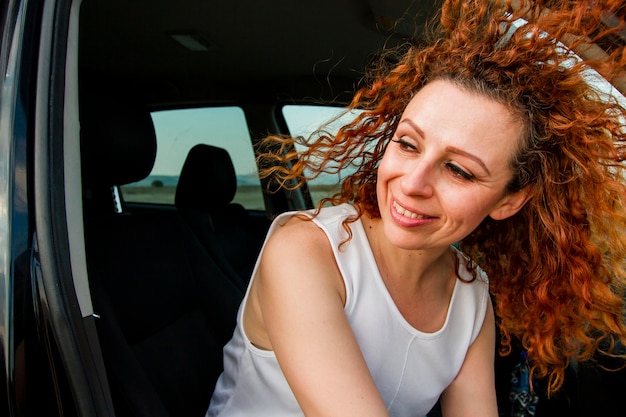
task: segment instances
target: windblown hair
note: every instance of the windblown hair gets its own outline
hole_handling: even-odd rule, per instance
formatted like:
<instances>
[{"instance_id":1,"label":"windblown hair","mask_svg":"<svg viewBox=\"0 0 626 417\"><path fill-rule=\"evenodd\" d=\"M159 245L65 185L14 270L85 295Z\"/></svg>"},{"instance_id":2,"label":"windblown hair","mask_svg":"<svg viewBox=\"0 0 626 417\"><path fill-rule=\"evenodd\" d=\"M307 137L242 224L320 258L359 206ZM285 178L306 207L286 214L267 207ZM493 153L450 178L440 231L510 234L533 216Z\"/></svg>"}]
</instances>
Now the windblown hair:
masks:
<instances>
[{"instance_id":1,"label":"windblown hair","mask_svg":"<svg viewBox=\"0 0 626 417\"><path fill-rule=\"evenodd\" d=\"M601 92L592 80L592 67L617 86L626 72L626 50L609 42L616 33L625 30L623 0L543 1L493 2L489 0L447 0L443 7L435 35L427 46L408 46L397 63L391 64L388 56L373 68L349 107L364 111L334 135L324 134L307 143L305 152L295 153L293 146L298 139L272 136L264 142L276 150L261 157L266 174L283 186L296 187L311 178L352 166L358 169L342 181L340 192L319 204L353 202L360 215L380 216L376 195L377 167L408 102L421 88L433 80L446 79L462 88L488 97L506 106L524 125L521 142L510 163L513 173L507 192L528 189L531 199L517 215L499 222L489 218L461 242L463 250L488 273L502 338L502 353L510 352L512 339L519 341L528 354L534 376L548 379L548 393L560 389L568 364L612 354L615 341L626 342L624 307L626 273L626 110L613 97ZM611 54L586 58L600 44ZM608 26L606 16L618 19ZM576 51L583 59L574 58L570 51ZM521 16L528 24L518 24Z\"/></svg>"}]
</instances>

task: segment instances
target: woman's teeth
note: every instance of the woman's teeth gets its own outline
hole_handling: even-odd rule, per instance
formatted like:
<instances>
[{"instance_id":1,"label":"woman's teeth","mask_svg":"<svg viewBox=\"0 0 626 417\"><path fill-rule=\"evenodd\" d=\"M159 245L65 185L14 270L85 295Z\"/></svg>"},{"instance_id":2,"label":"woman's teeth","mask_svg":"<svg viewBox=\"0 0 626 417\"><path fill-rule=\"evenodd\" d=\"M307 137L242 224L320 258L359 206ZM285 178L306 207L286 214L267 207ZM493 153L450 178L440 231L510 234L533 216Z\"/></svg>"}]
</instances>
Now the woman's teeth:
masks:
<instances>
[{"instance_id":1,"label":"woman's teeth","mask_svg":"<svg viewBox=\"0 0 626 417\"><path fill-rule=\"evenodd\" d=\"M416 219L420 218L423 219L428 217L426 216L417 214L410 211L402 207L394 201L393 206L398 213L404 216L409 218Z\"/></svg>"}]
</instances>

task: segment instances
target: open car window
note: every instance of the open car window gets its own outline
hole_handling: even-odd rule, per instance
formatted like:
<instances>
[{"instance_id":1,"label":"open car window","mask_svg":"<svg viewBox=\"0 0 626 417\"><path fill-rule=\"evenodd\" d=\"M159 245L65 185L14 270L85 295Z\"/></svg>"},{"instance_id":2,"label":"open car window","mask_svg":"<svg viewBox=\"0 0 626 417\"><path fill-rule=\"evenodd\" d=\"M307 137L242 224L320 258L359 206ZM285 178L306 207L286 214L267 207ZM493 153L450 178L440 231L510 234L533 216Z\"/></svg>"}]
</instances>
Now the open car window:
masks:
<instances>
[{"instance_id":1,"label":"open car window","mask_svg":"<svg viewBox=\"0 0 626 417\"><path fill-rule=\"evenodd\" d=\"M243 110L235 106L166 110L155 111L151 113L157 137L157 153L155 163L149 176L140 181L122 186L121 191L124 202L174 205L176 188L181 171L189 150L197 144L207 144L226 149L232 159L237 178L237 192L233 201L242 205L248 210L265 210L261 188L251 140ZM210 190L198 190L198 192L210 192Z\"/></svg>"}]
</instances>

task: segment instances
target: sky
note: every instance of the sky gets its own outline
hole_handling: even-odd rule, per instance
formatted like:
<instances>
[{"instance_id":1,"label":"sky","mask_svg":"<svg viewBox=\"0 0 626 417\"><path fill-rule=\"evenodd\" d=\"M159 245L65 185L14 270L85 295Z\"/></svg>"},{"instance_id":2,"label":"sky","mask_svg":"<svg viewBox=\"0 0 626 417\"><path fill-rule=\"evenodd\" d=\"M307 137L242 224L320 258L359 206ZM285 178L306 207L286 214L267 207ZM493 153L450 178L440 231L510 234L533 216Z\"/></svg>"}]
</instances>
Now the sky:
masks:
<instances>
[{"instance_id":1,"label":"sky","mask_svg":"<svg viewBox=\"0 0 626 417\"><path fill-rule=\"evenodd\" d=\"M152 113L158 143L156 160L153 168L152 175L179 175L188 151L195 145L199 143L206 143L227 149L231 155L236 171L240 173L248 173L255 169L254 158L249 135L242 110L237 107L217 107L215 108L205 108L159 111Z\"/></svg>"}]
</instances>

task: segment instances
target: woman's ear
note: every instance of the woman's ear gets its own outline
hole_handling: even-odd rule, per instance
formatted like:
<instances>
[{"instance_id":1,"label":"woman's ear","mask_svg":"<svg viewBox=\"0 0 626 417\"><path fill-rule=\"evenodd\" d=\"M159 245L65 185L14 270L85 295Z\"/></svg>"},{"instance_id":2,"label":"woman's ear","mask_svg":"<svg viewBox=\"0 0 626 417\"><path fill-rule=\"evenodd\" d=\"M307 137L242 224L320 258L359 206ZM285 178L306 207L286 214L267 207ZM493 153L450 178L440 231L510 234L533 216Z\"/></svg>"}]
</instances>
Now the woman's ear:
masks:
<instances>
[{"instance_id":1,"label":"woman's ear","mask_svg":"<svg viewBox=\"0 0 626 417\"><path fill-rule=\"evenodd\" d=\"M489 214L490 217L495 220L503 220L512 216L518 212L528 201L531 197L530 186L528 186L514 193L508 194L501 199L493 210Z\"/></svg>"}]
</instances>

